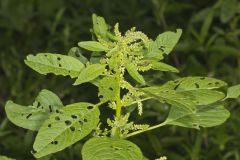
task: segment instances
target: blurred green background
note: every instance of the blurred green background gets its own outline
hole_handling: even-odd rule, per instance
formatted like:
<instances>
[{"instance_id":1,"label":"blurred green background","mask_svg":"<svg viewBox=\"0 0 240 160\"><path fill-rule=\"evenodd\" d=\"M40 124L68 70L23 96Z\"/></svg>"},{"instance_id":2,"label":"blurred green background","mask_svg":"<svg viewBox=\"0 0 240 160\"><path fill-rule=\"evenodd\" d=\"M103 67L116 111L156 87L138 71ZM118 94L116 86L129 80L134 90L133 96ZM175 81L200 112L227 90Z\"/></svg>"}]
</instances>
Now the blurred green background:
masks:
<instances>
[{"instance_id":1,"label":"blurred green background","mask_svg":"<svg viewBox=\"0 0 240 160\"><path fill-rule=\"evenodd\" d=\"M51 90L62 98L65 104L80 101L97 102L96 88L89 84L78 87L72 87L72 81L67 78L49 75L45 76L40 75L28 68L24 63L25 56L30 53L47 52L61 53L66 54L69 48L76 46L78 41L91 39L90 29L92 25L91 18L92 12L104 17L110 25L120 22L120 28L123 32L134 25L152 38L156 37L159 33L169 30L183 29L183 35L174 51L165 61L181 70L179 75L171 74L157 73L148 78L154 83L158 83L167 79L193 75L215 77L226 81L231 85L240 84L240 0L103 0L0 0L0 155L5 155L20 160L30 160L34 159L30 152L34 138L36 133L19 128L7 120L5 116L4 106L6 101L11 99L20 104L28 105L32 102L39 91L44 88ZM196 130L177 127L166 127L148 132L130 139L139 145L146 157L154 159L164 155L170 160L240 160L240 100L227 102L228 108L232 114L230 119L223 125L208 129ZM138 122L156 124L164 118L168 110L166 106L161 106L154 102L146 102L144 109L144 116L137 118ZM47 160L81 160L81 144L80 142L59 153L43 158Z\"/></svg>"}]
</instances>

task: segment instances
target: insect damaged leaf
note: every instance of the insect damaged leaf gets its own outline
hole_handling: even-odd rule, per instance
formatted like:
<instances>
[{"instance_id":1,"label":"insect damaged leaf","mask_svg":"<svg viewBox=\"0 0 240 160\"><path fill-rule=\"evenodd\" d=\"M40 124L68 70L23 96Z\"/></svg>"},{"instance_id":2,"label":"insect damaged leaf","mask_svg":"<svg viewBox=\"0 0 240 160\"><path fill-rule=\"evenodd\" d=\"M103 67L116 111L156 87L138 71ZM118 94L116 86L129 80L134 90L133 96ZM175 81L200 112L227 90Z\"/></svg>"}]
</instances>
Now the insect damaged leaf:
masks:
<instances>
[{"instance_id":1,"label":"insect damaged leaf","mask_svg":"<svg viewBox=\"0 0 240 160\"><path fill-rule=\"evenodd\" d=\"M82 150L82 154L83 160L105 160L109 159L114 160L142 160L143 156L141 151L138 146L131 142L126 140L103 137L104 138L93 138L87 141L84 145Z\"/></svg>"},{"instance_id":2,"label":"insect damaged leaf","mask_svg":"<svg viewBox=\"0 0 240 160\"><path fill-rule=\"evenodd\" d=\"M45 89L43 89L36 98L34 103L32 104L34 105L27 106L23 106L10 101L7 102L5 108L8 119L13 123L17 125L26 129L33 130L38 130L46 119L48 118L51 113L55 112L60 109L63 105L60 99L52 92Z\"/></svg>"},{"instance_id":3,"label":"insect damaged leaf","mask_svg":"<svg viewBox=\"0 0 240 160\"><path fill-rule=\"evenodd\" d=\"M98 107L93 105L93 104L82 102L68 105L62 108L62 110L58 113L51 114L48 120L46 120L40 129L37 135L34 143L33 148L35 152L34 157L39 158L47 155L53 153L60 151L73 144L80 140L89 134L92 130L96 128L99 121L99 111Z\"/></svg>"},{"instance_id":4,"label":"insect damaged leaf","mask_svg":"<svg viewBox=\"0 0 240 160\"><path fill-rule=\"evenodd\" d=\"M29 67L38 72L41 74L53 73L53 74L57 75L68 76L68 75L72 78L74 78L78 76L80 72L84 67L84 64L82 63L78 60L70 56L63 55L59 54L45 53L40 53L35 56L33 55L28 55L25 61L25 62Z\"/></svg>"}]
</instances>

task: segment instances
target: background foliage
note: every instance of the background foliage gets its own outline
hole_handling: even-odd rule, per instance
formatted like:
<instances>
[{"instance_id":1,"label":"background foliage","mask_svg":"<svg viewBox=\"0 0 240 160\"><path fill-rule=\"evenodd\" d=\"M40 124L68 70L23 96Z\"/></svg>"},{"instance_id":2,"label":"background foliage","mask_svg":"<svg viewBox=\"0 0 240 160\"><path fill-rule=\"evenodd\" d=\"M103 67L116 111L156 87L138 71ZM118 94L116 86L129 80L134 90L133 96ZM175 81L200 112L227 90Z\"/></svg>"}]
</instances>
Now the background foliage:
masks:
<instances>
[{"instance_id":1,"label":"background foliage","mask_svg":"<svg viewBox=\"0 0 240 160\"><path fill-rule=\"evenodd\" d=\"M91 14L96 13L104 17L111 25L115 22L120 22L120 29L124 31L132 26L136 26L140 30L153 37L164 31L179 28L183 28L183 35L173 53L166 60L181 70L180 74L172 74L154 73L149 79L154 83L159 84L165 80L189 75L202 76L212 76L224 80L231 85L240 83L240 0L211 0L207 1L189 0L123 0L119 1L115 0L86 0L82 1L66 0L51 0L47 2L42 0L0 0L0 33L1 37L0 46L0 128L0 155L4 155L21 160L34 159L29 151L32 147L34 133L17 127L10 123L5 117L4 107L6 100L11 99L21 104L28 104L27 102L32 101L39 91L44 88L51 90L61 97L65 104L84 100L93 103L97 101L96 88L90 84L74 88L71 80L49 76L41 76L25 66L23 61L27 54L48 51L59 53L67 53L68 49L76 45L79 40L90 40L89 28L91 28ZM223 125L213 128L198 130L187 129L178 127L167 127L142 134L130 139L138 144L148 158L154 159L165 154L171 160L210 160L214 159L225 160L240 160L240 117L239 100L237 101L229 101L228 108L232 114L230 119ZM145 104L144 114L139 121L144 122L148 121L154 124L164 119L168 110L167 106L161 106L149 102ZM81 142L63 151L45 159L67 159L71 160L80 159Z\"/></svg>"}]
</instances>

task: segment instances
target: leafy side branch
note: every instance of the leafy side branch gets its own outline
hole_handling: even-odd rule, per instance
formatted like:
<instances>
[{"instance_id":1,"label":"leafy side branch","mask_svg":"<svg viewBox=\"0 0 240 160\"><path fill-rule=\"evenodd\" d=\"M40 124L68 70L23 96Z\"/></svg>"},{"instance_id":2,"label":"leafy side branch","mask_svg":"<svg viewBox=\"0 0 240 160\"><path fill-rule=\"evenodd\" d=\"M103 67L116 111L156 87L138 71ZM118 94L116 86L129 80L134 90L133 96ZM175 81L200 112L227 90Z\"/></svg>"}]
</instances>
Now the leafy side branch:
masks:
<instances>
[{"instance_id":1,"label":"leafy side branch","mask_svg":"<svg viewBox=\"0 0 240 160\"><path fill-rule=\"evenodd\" d=\"M88 82L98 87L99 104L93 104L86 102L80 102L64 105L58 97L53 92L43 89L32 104L25 106L17 104L12 101L8 101L5 107L8 118L13 123L25 129L36 131L37 135L33 147L33 155L37 158L43 157L62 150L71 145L79 141L90 134L94 137L87 141L84 145L82 151L83 160L103 160L107 159L118 160L146 160L138 146L127 140L126 138L167 125L174 125L183 127L199 129L202 127L211 127L222 124L230 115L228 111L224 108L223 101L229 98L237 98L240 94L240 90L239 86L229 87L227 95L218 89L227 86L225 82L214 78L206 77L186 77L166 82L158 86L153 86L150 82L146 81L143 75L151 73L147 71L153 70L161 72L166 72L179 73L178 69L163 62L164 58L171 52L177 43L182 33L182 29L177 29L176 32L168 31L158 35L155 40L149 38L143 33L139 31L134 27L122 34L119 30L119 24L117 23L112 30L102 17L93 14L92 18L93 22L92 32L94 41L82 41L78 43L78 47L74 47L69 50L68 55L64 55L51 53L39 53L35 55L28 55L25 61L26 65L41 74L45 75L50 73L63 76L69 76L76 79L73 85L77 86ZM147 100L156 100L160 103L168 105L169 109L168 116L164 122L151 126L147 124L136 124L128 119L136 108L140 117L144 112L144 106L142 102ZM99 106L104 107L109 107L115 111L114 115L107 119L108 128L101 126L100 114L107 114L99 111ZM90 54L90 58L86 58L83 54Z\"/></svg>"}]
</instances>

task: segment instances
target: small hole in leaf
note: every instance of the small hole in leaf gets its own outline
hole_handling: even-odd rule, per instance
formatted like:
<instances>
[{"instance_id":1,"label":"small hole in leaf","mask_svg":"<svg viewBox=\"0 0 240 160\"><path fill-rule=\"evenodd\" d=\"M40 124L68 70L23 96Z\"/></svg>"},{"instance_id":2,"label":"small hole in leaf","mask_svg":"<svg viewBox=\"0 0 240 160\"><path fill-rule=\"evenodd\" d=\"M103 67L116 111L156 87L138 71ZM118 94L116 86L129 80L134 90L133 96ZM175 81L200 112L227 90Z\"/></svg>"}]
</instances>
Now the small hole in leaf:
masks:
<instances>
[{"instance_id":1,"label":"small hole in leaf","mask_svg":"<svg viewBox=\"0 0 240 160\"><path fill-rule=\"evenodd\" d=\"M93 109L93 106L88 106L87 109Z\"/></svg>"},{"instance_id":2,"label":"small hole in leaf","mask_svg":"<svg viewBox=\"0 0 240 160\"><path fill-rule=\"evenodd\" d=\"M80 57L80 52L78 51L76 51L75 54L76 57Z\"/></svg>"},{"instance_id":3,"label":"small hole in leaf","mask_svg":"<svg viewBox=\"0 0 240 160\"><path fill-rule=\"evenodd\" d=\"M68 126L72 124L72 122L68 120L67 120L66 119L65 124Z\"/></svg>"},{"instance_id":4,"label":"small hole in leaf","mask_svg":"<svg viewBox=\"0 0 240 160\"><path fill-rule=\"evenodd\" d=\"M58 117L57 115L55 118L56 121L59 121L60 119L59 115Z\"/></svg>"},{"instance_id":5,"label":"small hole in leaf","mask_svg":"<svg viewBox=\"0 0 240 160\"><path fill-rule=\"evenodd\" d=\"M103 95L99 95L100 100L102 97L103 99Z\"/></svg>"},{"instance_id":6,"label":"small hole in leaf","mask_svg":"<svg viewBox=\"0 0 240 160\"><path fill-rule=\"evenodd\" d=\"M37 102L37 107L38 109L41 105L40 102Z\"/></svg>"},{"instance_id":7,"label":"small hole in leaf","mask_svg":"<svg viewBox=\"0 0 240 160\"><path fill-rule=\"evenodd\" d=\"M75 115L71 115L71 116L73 119L77 119L77 116Z\"/></svg>"},{"instance_id":8,"label":"small hole in leaf","mask_svg":"<svg viewBox=\"0 0 240 160\"><path fill-rule=\"evenodd\" d=\"M31 113L26 116L27 119L31 117L33 115Z\"/></svg>"},{"instance_id":9,"label":"small hole in leaf","mask_svg":"<svg viewBox=\"0 0 240 160\"><path fill-rule=\"evenodd\" d=\"M199 88L199 84L195 83L196 88Z\"/></svg>"},{"instance_id":10,"label":"small hole in leaf","mask_svg":"<svg viewBox=\"0 0 240 160\"><path fill-rule=\"evenodd\" d=\"M52 141L51 144L54 144L54 141Z\"/></svg>"},{"instance_id":11,"label":"small hole in leaf","mask_svg":"<svg viewBox=\"0 0 240 160\"><path fill-rule=\"evenodd\" d=\"M60 61L62 59L59 57L56 59Z\"/></svg>"},{"instance_id":12,"label":"small hole in leaf","mask_svg":"<svg viewBox=\"0 0 240 160\"><path fill-rule=\"evenodd\" d=\"M51 124L50 125L49 123L48 128L51 128Z\"/></svg>"},{"instance_id":13,"label":"small hole in leaf","mask_svg":"<svg viewBox=\"0 0 240 160\"><path fill-rule=\"evenodd\" d=\"M81 121L78 122L80 123L78 124L83 125L83 122Z\"/></svg>"},{"instance_id":14,"label":"small hole in leaf","mask_svg":"<svg viewBox=\"0 0 240 160\"><path fill-rule=\"evenodd\" d=\"M33 154L37 153L38 152L33 149L31 152Z\"/></svg>"},{"instance_id":15,"label":"small hole in leaf","mask_svg":"<svg viewBox=\"0 0 240 160\"><path fill-rule=\"evenodd\" d=\"M88 122L88 120L86 119L84 119L84 122Z\"/></svg>"},{"instance_id":16,"label":"small hole in leaf","mask_svg":"<svg viewBox=\"0 0 240 160\"><path fill-rule=\"evenodd\" d=\"M199 78L202 80L203 80L207 79L204 77Z\"/></svg>"},{"instance_id":17,"label":"small hole in leaf","mask_svg":"<svg viewBox=\"0 0 240 160\"><path fill-rule=\"evenodd\" d=\"M217 85L221 84L219 82L215 82L216 86Z\"/></svg>"},{"instance_id":18,"label":"small hole in leaf","mask_svg":"<svg viewBox=\"0 0 240 160\"><path fill-rule=\"evenodd\" d=\"M212 83L208 83L208 85L212 85Z\"/></svg>"},{"instance_id":19,"label":"small hole in leaf","mask_svg":"<svg viewBox=\"0 0 240 160\"><path fill-rule=\"evenodd\" d=\"M44 56L47 57L46 53Z\"/></svg>"},{"instance_id":20,"label":"small hole in leaf","mask_svg":"<svg viewBox=\"0 0 240 160\"><path fill-rule=\"evenodd\" d=\"M52 107L53 106L49 105L49 111L52 112Z\"/></svg>"},{"instance_id":21,"label":"small hole in leaf","mask_svg":"<svg viewBox=\"0 0 240 160\"><path fill-rule=\"evenodd\" d=\"M58 143L58 141L54 141L53 144L57 145Z\"/></svg>"},{"instance_id":22,"label":"small hole in leaf","mask_svg":"<svg viewBox=\"0 0 240 160\"><path fill-rule=\"evenodd\" d=\"M114 88L110 87L109 90L113 91L113 89Z\"/></svg>"},{"instance_id":23,"label":"small hole in leaf","mask_svg":"<svg viewBox=\"0 0 240 160\"><path fill-rule=\"evenodd\" d=\"M71 126L70 129L71 131L75 131L75 127Z\"/></svg>"},{"instance_id":24,"label":"small hole in leaf","mask_svg":"<svg viewBox=\"0 0 240 160\"><path fill-rule=\"evenodd\" d=\"M59 63L59 67L62 67L61 63L60 65Z\"/></svg>"}]
</instances>

